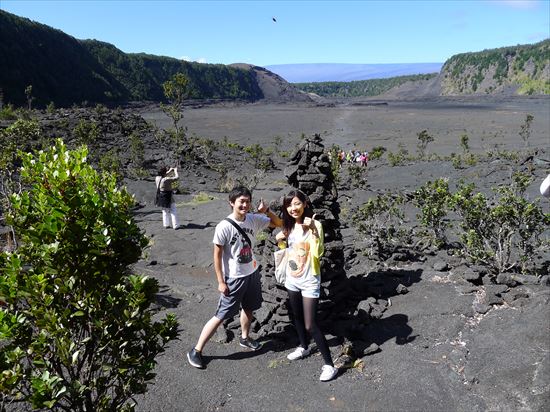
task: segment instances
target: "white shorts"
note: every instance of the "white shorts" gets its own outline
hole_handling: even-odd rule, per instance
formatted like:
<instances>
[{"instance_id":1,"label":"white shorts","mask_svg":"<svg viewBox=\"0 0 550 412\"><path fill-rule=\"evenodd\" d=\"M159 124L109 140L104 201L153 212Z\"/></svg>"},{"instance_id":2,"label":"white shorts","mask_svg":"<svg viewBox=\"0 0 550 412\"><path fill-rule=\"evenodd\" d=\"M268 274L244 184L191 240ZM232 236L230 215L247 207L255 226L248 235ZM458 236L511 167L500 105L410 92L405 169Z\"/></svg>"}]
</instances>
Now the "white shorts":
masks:
<instances>
[{"instance_id":1,"label":"white shorts","mask_svg":"<svg viewBox=\"0 0 550 412\"><path fill-rule=\"evenodd\" d=\"M284 286L288 290L296 292L301 292L303 297L314 298L320 298L320 277L313 277L309 276L305 278L295 278L287 275Z\"/></svg>"}]
</instances>

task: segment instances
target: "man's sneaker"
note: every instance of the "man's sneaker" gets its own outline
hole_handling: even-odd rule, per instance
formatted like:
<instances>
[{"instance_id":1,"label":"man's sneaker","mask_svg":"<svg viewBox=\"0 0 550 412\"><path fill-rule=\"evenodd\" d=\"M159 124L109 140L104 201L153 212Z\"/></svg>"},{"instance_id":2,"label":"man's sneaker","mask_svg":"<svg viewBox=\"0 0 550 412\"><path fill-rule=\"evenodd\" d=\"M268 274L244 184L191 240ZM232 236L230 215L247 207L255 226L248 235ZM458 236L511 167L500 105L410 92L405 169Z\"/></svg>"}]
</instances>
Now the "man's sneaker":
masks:
<instances>
[{"instance_id":1,"label":"man's sneaker","mask_svg":"<svg viewBox=\"0 0 550 412\"><path fill-rule=\"evenodd\" d=\"M240 345L241 346L250 349L254 351L259 349L261 345L256 341L247 336L246 340L241 337L239 341Z\"/></svg>"},{"instance_id":2,"label":"man's sneaker","mask_svg":"<svg viewBox=\"0 0 550 412\"><path fill-rule=\"evenodd\" d=\"M322 372L320 376L320 381L329 381L335 377L338 373L338 369L333 366L329 365L324 365L322 368Z\"/></svg>"},{"instance_id":3,"label":"man's sneaker","mask_svg":"<svg viewBox=\"0 0 550 412\"><path fill-rule=\"evenodd\" d=\"M287 359L292 360L296 360L301 359L307 356L311 353L311 349L306 349L300 346L294 350L294 351L287 355Z\"/></svg>"},{"instance_id":4,"label":"man's sneaker","mask_svg":"<svg viewBox=\"0 0 550 412\"><path fill-rule=\"evenodd\" d=\"M190 364L195 367L200 369L204 368L204 363L200 352L193 348L187 354L187 358Z\"/></svg>"}]
</instances>

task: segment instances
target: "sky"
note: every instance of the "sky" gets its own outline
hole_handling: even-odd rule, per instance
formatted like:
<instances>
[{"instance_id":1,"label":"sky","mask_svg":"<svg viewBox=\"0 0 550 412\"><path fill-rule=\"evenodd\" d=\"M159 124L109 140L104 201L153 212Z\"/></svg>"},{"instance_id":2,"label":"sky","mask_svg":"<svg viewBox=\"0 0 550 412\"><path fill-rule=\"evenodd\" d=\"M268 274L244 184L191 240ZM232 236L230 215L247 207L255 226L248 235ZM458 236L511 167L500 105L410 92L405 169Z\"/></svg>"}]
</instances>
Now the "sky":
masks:
<instances>
[{"instance_id":1,"label":"sky","mask_svg":"<svg viewBox=\"0 0 550 412\"><path fill-rule=\"evenodd\" d=\"M550 37L550 0L488 0L376 1L372 0L340 1L317 0L273 1L202 1L70 0L60 1L0 0L2 10L54 27L78 39L94 39L110 43L126 53L145 53L207 63L248 63L261 66L282 64L325 63L377 64L384 63L442 63L455 54L537 42Z\"/></svg>"}]
</instances>

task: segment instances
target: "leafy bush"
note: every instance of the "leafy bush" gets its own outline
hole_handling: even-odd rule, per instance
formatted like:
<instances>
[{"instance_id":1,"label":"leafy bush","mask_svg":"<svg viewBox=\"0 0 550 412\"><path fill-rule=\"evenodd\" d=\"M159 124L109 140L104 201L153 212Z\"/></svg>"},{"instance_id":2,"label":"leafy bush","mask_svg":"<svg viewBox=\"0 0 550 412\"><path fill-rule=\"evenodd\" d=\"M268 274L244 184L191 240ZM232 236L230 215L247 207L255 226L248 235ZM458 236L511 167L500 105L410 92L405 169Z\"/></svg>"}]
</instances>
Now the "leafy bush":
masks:
<instances>
[{"instance_id":1,"label":"leafy bush","mask_svg":"<svg viewBox=\"0 0 550 412\"><path fill-rule=\"evenodd\" d=\"M154 375L155 358L176 335L177 323L173 314L153 323L150 306L159 287L156 280L131 274L129 266L137 261L147 240L133 220L130 212L134 202L131 195L117 187L115 177L106 173L99 174L86 162L87 150L83 148L70 152L59 139L53 148L37 155L23 154L22 178L31 191L12 196L13 211L7 219L21 238L21 247L14 252L0 254L0 300L5 302L0 308L0 388L4 404L12 402L27 402L35 409L83 411L98 410L133 410L132 396L146 390L147 383Z\"/></svg>"},{"instance_id":2,"label":"leafy bush","mask_svg":"<svg viewBox=\"0 0 550 412\"><path fill-rule=\"evenodd\" d=\"M406 161L407 160L409 155L408 151L402 143L398 144L399 149L398 153L388 152L388 160L390 164L391 167L396 166L403 165Z\"/></svg>"},{"instance_id":3,"label":"leafy bush","mask_svg":"<svg viewBox=\"0 0 550 412\"><path fill-rule=\"evenodd\" d=\"M199 193L193 196L193 198L192 202L195 203L205 203L210 201L214 199L214 197L205 192L199 192Z\"/></svg>"},{"instance_id":4,"label":"leafy bush","mask_svg":"<svg viewBox=\"0 0 550 412\"><path fill-rule=\"evenodd\" d=\"M504 186L495 189L497 193L491 198L487 198L483 193L474 193L474 184L461 185L456 193L452 195L451 200L454 210L462 219L460 223L462 230L460 234L463 245L463 253L474 261L487 265L496 273L507 271L519 265L524 267L542 243L539 235L550 226L550 213L544 213L536 201L530 202L523 197L526 188L530 182L530 178L520 173L514 173L512 185Z\"/></svg>"},{"instance_id":5,"label":"leafy bush","mask_svg":"<svg viewBox=\"0 0 550 412\"><path fill-rule=\"evenodd\" d=\"M357 188L363 188L366 184L366 180L367 168L359 165L350 165L348 169L349 177L350 175L352 185Z\"/></svg>"},{"instance_id":6,"label":"leafy bush","mask_svg":"<svg viewBox=\"0 0 550 412\"><path fill-rule=\"evenodd\" d=\"M385 153L387 149L385 147L381 146L375 146L369 153L369 160L374 160L378 159Z\"/></svg>"},{"instance_id":7,"label":"leafy bush","mask_svg":"<svg viewBox=\"0 0 550 412\"><path fill-rule=\"evenodd\" d=\"M12 104L5 104L0 110L0 120L13 120L17 119L17 113Z\"/></svg>"},{"instance_id":8,"label":"leafy bush","mask_svg":"<svg viewBox=\"0 0 550 412\"><path fill-rule=\"evenodd\" d=\"M98 124L94 121L87 122L83 119L81 119L78 124L73 130L73 134L78 144L83 145L90 145L96 143L101 134L101 130Z\"/></svg>"},{"instance_id":9,"label":"leafy bush","mask_svg":"<svg viewBox=\"0 0 550 412\"><path fill-rule=\"evenodd\" d=\"M465 133L460 136L460 145L462 148L464 153L470 152L468 151L470 150L469 143L469 136Z\"/></svg>"},{"instance_id":10,"label":"leafy bush","mask_svg":"<svg viewBox=\"0 0 550 412\"><path fill-rule=\"evenodd\" d=\"M244 147L243 150L250 155L250 157L254 160L254 164L255 168L263 172L267 172L269 170L274 168L274 163L272 158L269 153L265 151L261 145L257 144L255 144L248 146Z\"/></svg>"},{"instance_id":11,"label":"leafy bush","mask_svg":"<svg viewBox=\"0 0 550 412\"><path fill-rule=\"evenodd\" d=\"M56 107L54 102L50 102L46 107L46 111L48 114L52 114L55 113Z\"/></svg>"},{"instance_id":12,"label":"leafy bush","mask_svg":"<svg viewBox=\"0 0 550 412\"><path fill-rule=\"evenodd\" d=\"M432 182L428 182L423 186L416 190L412 203L420 209L420 213L418 216L422 225L423 225L432 231L437 246L440 247L446 243L446 236L445 231L449 224L445 218L447 215L450 198L450 194L447 179L440 178Z\"/></svg>"},{"instance_id":13,"label":"leafy bush","mask_svg":"<svg viewBox=\"0 0 550 412\"><path fill-rule=\"evenodd\" d=\"M363 235L368 244L366 252L368 256L383 259L391 255L395 249L397 245L408 242L411 231L404 226L405 218L402 208L405 202L404 196L398 195L385 194L369 200L354 213L352 219L358 230Z\"/></svg>"}]
</instances>

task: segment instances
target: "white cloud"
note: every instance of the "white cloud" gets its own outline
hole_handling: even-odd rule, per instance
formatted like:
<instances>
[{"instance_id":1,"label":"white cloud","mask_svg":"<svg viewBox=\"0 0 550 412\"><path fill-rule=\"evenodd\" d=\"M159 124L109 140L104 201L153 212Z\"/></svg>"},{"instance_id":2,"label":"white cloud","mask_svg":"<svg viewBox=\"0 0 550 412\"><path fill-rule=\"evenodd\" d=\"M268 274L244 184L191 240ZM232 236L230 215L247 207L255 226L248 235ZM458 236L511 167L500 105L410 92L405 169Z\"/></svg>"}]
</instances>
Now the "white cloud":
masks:
<instances>
[{"instance_id":1,"label":"white cloud","mask_svg":"<svg viewBox=\"0 0 550 412\"><path fill-rule=\"evenodd\" d=\"M496 3L496 4L515 8L520 8L525 9L534 8L538 6L541 2L540 0L498 0L493 2Z\"/></svg>"},{"instance_id":2,"label":"white cloud","mask_svg":"<svg viewBox=\"0 0 550 412\"><path fill-rule=\"evenodd\" d=\"M197 59L192 59L191 57L187 56L183 56L179 59L182 60L190 62L206 63L207 61L208 60L204 57L201 57Z\"/></svg>"}]
</instances>

